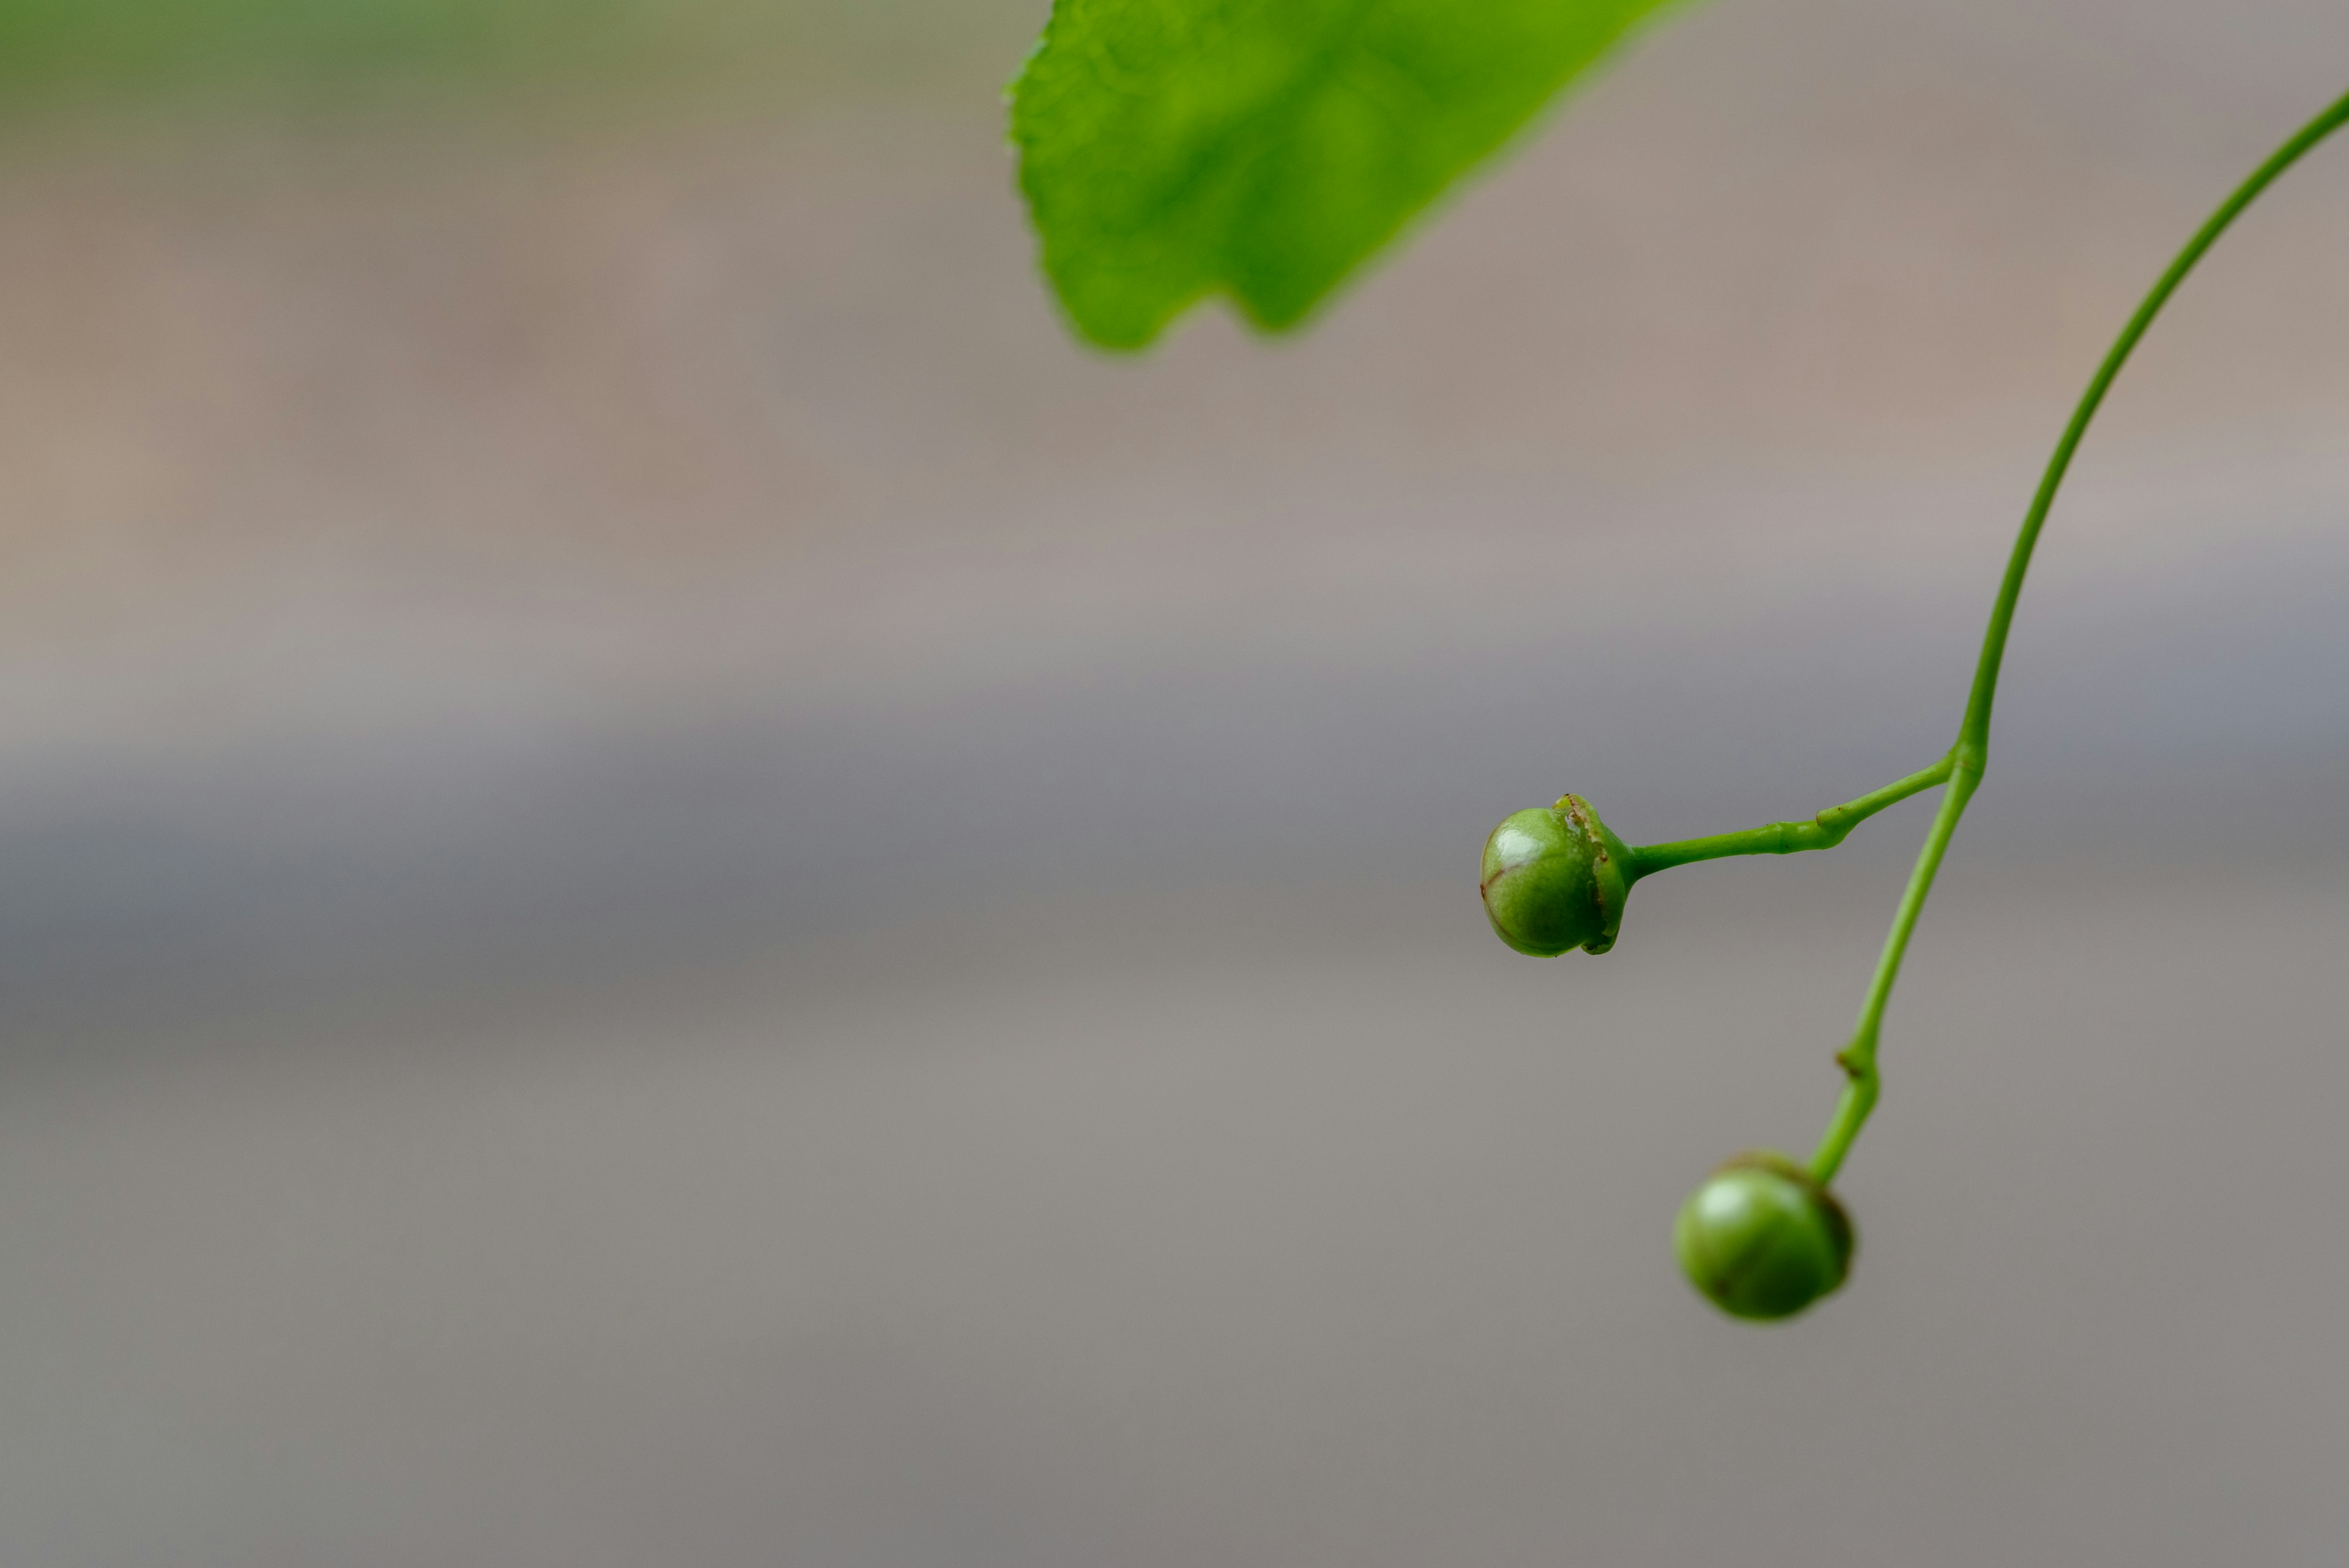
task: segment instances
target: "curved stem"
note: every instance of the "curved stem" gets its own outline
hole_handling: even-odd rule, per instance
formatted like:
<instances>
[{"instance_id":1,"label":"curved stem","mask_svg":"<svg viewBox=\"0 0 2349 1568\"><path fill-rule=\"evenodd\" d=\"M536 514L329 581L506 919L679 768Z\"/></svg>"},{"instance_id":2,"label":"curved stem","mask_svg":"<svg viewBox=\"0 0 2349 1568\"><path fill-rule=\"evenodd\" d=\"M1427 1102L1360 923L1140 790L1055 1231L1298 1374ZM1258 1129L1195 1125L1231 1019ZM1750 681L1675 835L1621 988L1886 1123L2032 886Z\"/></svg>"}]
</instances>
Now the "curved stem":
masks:
<instances>
[{"instance_id":1,"label":"curved stem","mask_svg":"<svg viewBox=\"0 0 2349 1568\"><path fill-rule=\"evenodd\" d=\"M2320 141L2349 120L2349 95L2344 96L2295 134L2240 185L2195 234L2152 288L2115 342L2080 400L2055 449L2017 538L1990 620L1958 743L1986 750L1992 700L2012 619L2042 527L2083 436L2116 377L2171 295L2226 229L2277 178Z\"/></svg>"},{"instance_id":2,"label":"curved stem","mask_svg":"<svg viewBox=\"0 0 2349 1568\"><path fill-rule=\"evenodd\" d=\"M1990 620L1951 761L1951 784L1901 899L1851 1042L1838 1058L1849 1079L1830 1126L1811 1160L1810 1171L1822 1184L1833 1178L1878 1098L1877 1050L1882 1015L1916 921L1952 835L1985 769L1992 703L2013 618L2041 530L2081 440L2116 377L2149 326L2192 268L2247 206L2302 156L2349 120L2349 95L2343 96L2289 140L2235 190L2187 244L2134 313L2085 389L2056 446L2016 539Z\"/></svg>"}]
</instances>

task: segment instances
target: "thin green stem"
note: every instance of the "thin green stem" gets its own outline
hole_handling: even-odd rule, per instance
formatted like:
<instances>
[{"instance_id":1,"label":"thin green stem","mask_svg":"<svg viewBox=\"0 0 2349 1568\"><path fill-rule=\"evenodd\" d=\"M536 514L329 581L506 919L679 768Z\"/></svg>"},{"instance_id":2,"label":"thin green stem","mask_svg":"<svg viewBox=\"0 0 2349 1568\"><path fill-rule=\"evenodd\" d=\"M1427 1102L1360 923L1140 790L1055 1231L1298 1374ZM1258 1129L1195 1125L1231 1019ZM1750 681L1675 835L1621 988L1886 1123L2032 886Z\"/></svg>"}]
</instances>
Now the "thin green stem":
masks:
<instances>
[{"instance_id":1,"label":"thin green stem","mask_svg":"<svg viewBox=\"0 0 2349 1568\"><path fill-rule=\"evenodd\" d=\"M1890 805L1944 782L1951 774L1954 753L1929 767L1850 802L1823 810L1806 822L1778 822L1749 830L1634 848L1626 871L1627 883L1671 867L1736 856L1794 853L1829 848L1840 844L1859 823Z\"/></svg>"},{"instance_id":2,"label":"thin green stem","mask_svg":"<svg viewBox=\"0 0 2349 1568\"><path fill-rule=\"evenodd\" d=\"M2186 245L2151 289L2119 335L2077 405L2055 449L2019 533L1989 622L1958 744L1986 752L1992 701L2013 617L2042 527L2085 432L2119 372L2151 324L2180 284L2234 220L2271 183L2303 155L2349 119L2349 95L2344 95L2289 140L2231 193Z\"/></svg>"},{"instance_id":3,"label":"thin green stem","mask_svg":"<svg viewBox=\"0 0 2349 1568\"><path fill-rule=\"evenodd\" d=\"M1985 770L1992 705L2012 621L2040 533L2082 438L2115 379L2166 302L2215 242L2263 191L2304 154L2349 120L2349 95L2343 96L2282 145L2232 192L2181 250L2131 317L2086 388L2055 448L2016 539L1990 620L1951 763L1950 784L1894 918L1851 1042L1838 1058L1848 1080L1833 1118L1810 1163L1811 1174L1823 1184L1834 1176L1877 1101L1880 1082L1876 1060L1882 1017L1913 929L1953 833Z\"/></svg>"},{"instance_id":4,"label":"thin green stem","mask_svg":"<svg viewBox=\"0 0 2349 1568\"><path fill-rule=\"evenodd\" d=\"M1810 1170L1822 1184L1831 1180L1877 1100L1880 1079L1876 1059L1883 1013L1921 909L1956 826L1982 776L1978 766L1953 774L1889 931L1851 1042L1837 1059L1848 1079L1828 1130L1812 1158Z\"/></svg>"}]
</instances>

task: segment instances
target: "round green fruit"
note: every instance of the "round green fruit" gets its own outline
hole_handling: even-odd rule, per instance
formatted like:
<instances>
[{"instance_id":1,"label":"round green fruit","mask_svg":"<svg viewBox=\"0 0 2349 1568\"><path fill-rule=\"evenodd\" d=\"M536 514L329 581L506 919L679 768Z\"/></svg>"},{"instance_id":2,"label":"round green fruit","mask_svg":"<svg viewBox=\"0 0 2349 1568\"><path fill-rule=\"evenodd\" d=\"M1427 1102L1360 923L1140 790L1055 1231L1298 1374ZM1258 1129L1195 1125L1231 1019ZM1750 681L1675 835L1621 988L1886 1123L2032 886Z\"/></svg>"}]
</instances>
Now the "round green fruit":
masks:
<instances>
[{"instance_id":1,"label":"round green fruit","mask_svg":"<svg viewBox=\"0 0 2349 1568\"><path fill-rule=\"evenodd\" d=\"M1522 810L1505 819L1489 836L1483 853L1481 888L1484 905L1494 929L1514 950L1535 956L1555 956L1577 948L1594 954L1606 952L1615 941L1629 886L1625 874L1630 853L1580 796L1567 794L1550 807Z\"/></svg>"},{"instance_id":2,"label":"round green fruit","mask_svg":"<svg viewBox=\"0 0 2349 1568\"><path fill-rule=\"evenodd\" d=\"M1851 1222L1836 1199L1803 1168L1783 1154L1750 1150L1725 1162L1685 1201L1677 1219L1674 1244L1682 1270L1697 1289L1726 1313L1745 1319L1775 1320L1793 1316L1844 1284L1856 1242Z\"/></svg>"}]
</instances>

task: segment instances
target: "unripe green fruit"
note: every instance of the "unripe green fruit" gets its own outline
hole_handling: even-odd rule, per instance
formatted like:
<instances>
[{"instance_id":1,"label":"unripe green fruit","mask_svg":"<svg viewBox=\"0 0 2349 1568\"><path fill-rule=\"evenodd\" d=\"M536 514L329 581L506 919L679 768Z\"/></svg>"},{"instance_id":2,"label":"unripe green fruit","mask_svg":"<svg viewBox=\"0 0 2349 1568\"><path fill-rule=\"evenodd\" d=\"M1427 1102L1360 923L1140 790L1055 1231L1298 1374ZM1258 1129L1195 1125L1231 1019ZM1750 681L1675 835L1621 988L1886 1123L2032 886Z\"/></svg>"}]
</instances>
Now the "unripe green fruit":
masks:
<instances>
[{"instance_id":1,"label":"unripe green fruit","mask_svg":"<svg viewBox=\"0 0 2349 1568\"><path fill-rule=\"evenodd\" d=\"M1738 1317L1770 1321L1792 1316L1841 1286L1847 1274L1856 1240L1849 1220L1837 1199L1803 1168L1785 1156L1767 1151L1748 1151L1724 1163L1683 1203L1675 1228L1675 1247L1682 1267L1693 1285L1723 1310Z\"/></svg>"},{"instance_id":2,"label":"unripe green fruit","mask_svg":"<svg viewBox=\"0 0 2349 1568\"><path fill-rule=\"evenodd\" d=\"M1505 819L1489 836L1482 859L1481 896L1492 927L1506 943L1522 953L1554 957L1577 947L1593 954L1607 952L1616 939L1629 887L1625 875L1630 853L1580 797L1568 794L1550 807L1523 810Z\"/></svg>"}]
</instances>

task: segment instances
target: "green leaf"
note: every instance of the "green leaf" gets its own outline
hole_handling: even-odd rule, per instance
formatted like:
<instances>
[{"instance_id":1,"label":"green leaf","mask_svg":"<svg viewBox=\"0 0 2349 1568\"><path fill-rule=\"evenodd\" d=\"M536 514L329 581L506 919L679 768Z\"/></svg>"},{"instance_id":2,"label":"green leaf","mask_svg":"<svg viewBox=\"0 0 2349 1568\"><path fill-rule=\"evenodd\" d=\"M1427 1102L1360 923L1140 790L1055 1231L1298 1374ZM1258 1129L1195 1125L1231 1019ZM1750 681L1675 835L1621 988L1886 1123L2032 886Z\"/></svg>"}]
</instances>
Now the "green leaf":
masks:
<instances>
[{"instance_id":1,"label":"green leaf","mask_svg":"<svg viewBox=\"0 0 2349 1568\"><path fill-rule=\"evenodd\" d=\"M1192 302L1223 291L1265 330L1290 327L1452 182L1500 146L1559 90L1665 0L1057 0L1040 45L1013 88L1011 130L1046 270L1077 329L1104 348L1142 348Z\"/></svg>"}]
</instances>

